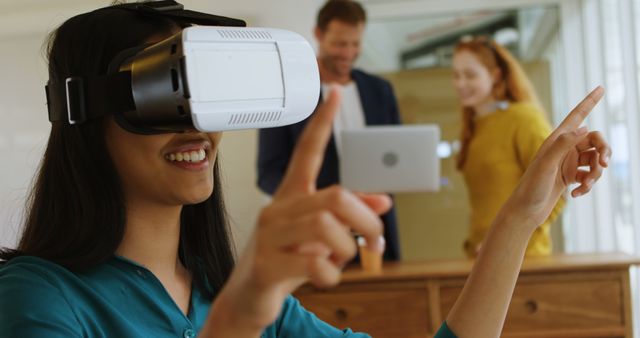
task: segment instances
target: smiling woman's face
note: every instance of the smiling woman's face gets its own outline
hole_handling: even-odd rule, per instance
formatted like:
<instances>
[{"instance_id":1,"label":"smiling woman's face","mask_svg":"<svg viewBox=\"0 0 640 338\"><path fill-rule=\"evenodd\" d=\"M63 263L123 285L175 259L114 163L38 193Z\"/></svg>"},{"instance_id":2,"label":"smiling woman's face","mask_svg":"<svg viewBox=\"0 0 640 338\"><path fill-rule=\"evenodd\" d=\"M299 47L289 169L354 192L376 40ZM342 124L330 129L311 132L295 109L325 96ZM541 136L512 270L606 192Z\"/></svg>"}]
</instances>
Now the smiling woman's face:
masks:
<instances>
[{"instance_id":1,"label":"smiling woman's face","mask_svg":"<svg viewBox=\"0 0 640 338\"><path fill-rule=\"evenodd\" d=\"M118 173L126 201L144 201L148 203L156 203L173 206L195 204L206 200L212 194L214 185L214 177L213 166L216 160L218 146L222 136L222 132L210 133L202 133L196 130L190 130L183 133L172 133L152 135L142 135L129 132L118 125L114 118L107 118L105 126L106 146ZM159 34L148 39L146 43L155 43L181 31L177 26L166 34Z\"/></svg>"},{"instance_id":2,"label":"smiling woman's face","mask_svg":"<svg viewBox=\"0 0 640 338\"><path fill-rule=\"evenodd\" d=\"M455 53L453 59L453 83L459 98L461 105L465 107L474 107L485 103L493 99L492 91L497 74L492 74L490 70L477 58L479 57L468 51L464 50Z\"/></svg>"},{"instance_id":3,"label":"smiling woman's face","mask_svg":"<svg viewBox=\"0 0 640 338\"><path fill-rule=\"evenodd\" d=\"M204 133L193 131L177 134L141 135L128 132L119 126L111 117L106 122L105 131L107 148L116 168L122 184L126 201L139 200L166 205L180 205L195 204L206 200L211 194L213 190L213 165L216 159L218 146L222 136L222 132L210 133Z\"/></svg>"}]
</instances>

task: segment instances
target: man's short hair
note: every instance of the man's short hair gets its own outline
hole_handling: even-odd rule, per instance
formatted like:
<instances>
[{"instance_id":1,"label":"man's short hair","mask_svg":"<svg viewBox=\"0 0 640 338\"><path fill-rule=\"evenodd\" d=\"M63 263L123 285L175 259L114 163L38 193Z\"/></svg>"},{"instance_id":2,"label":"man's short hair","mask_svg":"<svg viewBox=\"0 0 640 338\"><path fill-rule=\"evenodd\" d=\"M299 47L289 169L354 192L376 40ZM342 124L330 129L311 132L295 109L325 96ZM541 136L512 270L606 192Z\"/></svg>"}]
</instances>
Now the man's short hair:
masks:
<instances>
[{"instance_id":1,"label":"man's short hair","mask_svg":"<svg viewBox=\"0 0 640 338\"><path fill-rule=\"evenodd\" d=\"M332 20L337 20L349 24L357 25L358 24L366 21L366 14L364 9L359 2L351 0L328 0L318 13L316 26L322 31L325 31L327 27Z\"/></svg>"}]
</instances>

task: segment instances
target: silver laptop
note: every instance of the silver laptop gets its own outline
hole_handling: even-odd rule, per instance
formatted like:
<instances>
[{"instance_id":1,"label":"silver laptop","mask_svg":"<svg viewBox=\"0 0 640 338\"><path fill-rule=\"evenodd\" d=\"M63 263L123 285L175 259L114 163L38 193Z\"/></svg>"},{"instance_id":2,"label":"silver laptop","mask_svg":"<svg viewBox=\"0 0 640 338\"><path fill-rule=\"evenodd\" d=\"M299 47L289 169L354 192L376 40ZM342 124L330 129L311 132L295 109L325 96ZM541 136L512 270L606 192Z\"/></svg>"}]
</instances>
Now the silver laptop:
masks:
<instances>
[{"instance_id":1,"label":"silver laptop","mask_svg":"<svg viewBox=\"0 0 640 338\"><path fill-rule=\"evenodd\" d=\"M355 130L348 130L342 131L342 145L340 161L340 170L341 184L350 190L365 192L414 192L437 191L440 185L440 160L437 153L437 149L440 138L440 131L438 125L404 125L400 126L378 126Z\"/></svg>"}]
</instances>

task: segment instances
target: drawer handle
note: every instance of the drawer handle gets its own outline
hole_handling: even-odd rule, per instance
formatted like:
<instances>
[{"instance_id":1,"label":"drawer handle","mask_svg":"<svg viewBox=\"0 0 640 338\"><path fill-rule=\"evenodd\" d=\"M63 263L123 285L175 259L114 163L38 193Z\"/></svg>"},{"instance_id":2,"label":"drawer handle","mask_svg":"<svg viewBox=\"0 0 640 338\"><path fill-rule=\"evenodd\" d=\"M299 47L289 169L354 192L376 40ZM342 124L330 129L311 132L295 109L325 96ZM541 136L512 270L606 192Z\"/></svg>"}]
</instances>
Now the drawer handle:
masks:
<instances>
[{"instance_id":1,"label":"drawer handle","mask_svg":"<svg viewBox=\"0 0 640 338\"><path fill-rule=\"evenodd\" d=\"M338 320L346 320L348 316L348 315L347 311L341 308L340 308L335 311L335 315Z\"/></svg>"},{"instance_id":2,"label":"drawer handle","mask_svg":"<svg viewBox=\"0 0 640 338\"><path fill-rule=\"evenodd\" d=\"M534 300L529 300L525 303L525 307L527 311L531 314L535 314L537 312L539 307L537 302Z\"/></svg>"}]
</instances>

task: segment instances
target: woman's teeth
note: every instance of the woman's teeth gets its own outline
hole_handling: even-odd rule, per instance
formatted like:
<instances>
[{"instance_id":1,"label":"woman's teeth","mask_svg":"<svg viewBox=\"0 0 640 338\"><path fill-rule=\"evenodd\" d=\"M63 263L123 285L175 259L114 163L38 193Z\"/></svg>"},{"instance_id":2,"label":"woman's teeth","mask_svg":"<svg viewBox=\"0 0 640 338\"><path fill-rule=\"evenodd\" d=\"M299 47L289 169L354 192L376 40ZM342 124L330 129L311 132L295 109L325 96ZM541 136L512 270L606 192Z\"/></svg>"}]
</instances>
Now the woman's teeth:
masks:
<instances>
[{"instance_id":1,"label":"woman's teeth","mask_svg":"<svg viewBox=\"0 0 640 338\"><path fill-rule=\"evenodd\" d=\"M172 161L182 162L181 161L193 163L203 161L206 157L206 153L204 149L200 149L199 151L181 152L168 154L164 156L167 160Z\"/></svg>"}]
</instances>

